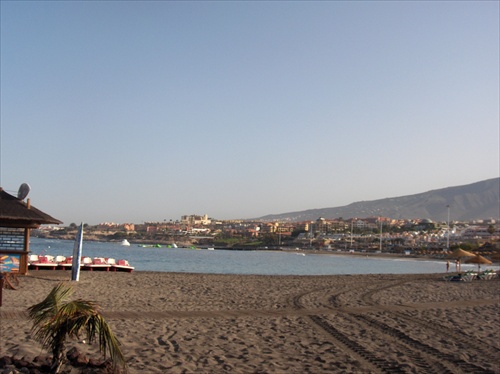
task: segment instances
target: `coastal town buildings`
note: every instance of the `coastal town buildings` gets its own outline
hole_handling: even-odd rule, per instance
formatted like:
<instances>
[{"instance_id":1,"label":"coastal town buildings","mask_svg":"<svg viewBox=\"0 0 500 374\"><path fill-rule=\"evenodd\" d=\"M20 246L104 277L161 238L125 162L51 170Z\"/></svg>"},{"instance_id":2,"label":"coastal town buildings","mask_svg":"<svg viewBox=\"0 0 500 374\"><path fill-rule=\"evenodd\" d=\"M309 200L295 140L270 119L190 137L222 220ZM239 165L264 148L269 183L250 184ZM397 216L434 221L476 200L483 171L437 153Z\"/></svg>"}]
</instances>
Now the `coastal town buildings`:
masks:
<instances>
[{"instance_id":1,"label":"coastal town buildings","mask_svg":"<svg viewBox=\"0 0 500 374\"><path fill-rule=\"evenodd\" d=\"M196 215L185 215L181 217L181 223L185 224L194 225L208 225L211 223L211 219L206 214L202 216Z\"/></svg>"},{"instance_id":2,"label":"coastal town buildings","mask_svg":"<svg viewBox=\"0 0 500 374\"><path fill-rule=\"evenodd\" d=\"M367 217L326 219L320 216L316 221L286 222L254 220L217 220L204 215L186 215L175 221L149 222L138 224L125 224L103 223L85 228L87 238L94 240L112 240L117 241L127 239L132 242L167 243L183 243L187 245L236 248L301 248L308 249L381 251L388 252L402 252L409 249L414 250L425 249L443 251L454 245L470 245L479 246L489 243L500 248L500 226L493 220L466 222L437 222L426 219L397 220L386 217ZM72 224L66 228L51 229L42 227L37 231L38 235L71 239L76 225Z\"/></svg>"}]
</instances>

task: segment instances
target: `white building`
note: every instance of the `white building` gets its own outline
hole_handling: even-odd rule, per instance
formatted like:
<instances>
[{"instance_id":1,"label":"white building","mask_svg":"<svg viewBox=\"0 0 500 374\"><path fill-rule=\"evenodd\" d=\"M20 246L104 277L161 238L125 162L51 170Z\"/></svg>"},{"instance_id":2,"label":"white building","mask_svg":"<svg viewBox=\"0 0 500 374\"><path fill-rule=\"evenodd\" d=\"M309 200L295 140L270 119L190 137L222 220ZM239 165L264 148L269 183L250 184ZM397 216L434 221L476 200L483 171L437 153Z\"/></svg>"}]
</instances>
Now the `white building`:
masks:
<instances>
[{"instance_id":1,"label":"white building","mask_svg":"<svg viewBox=\"0 0 500 374\"><path fill-rule=\"evenodd\" d=\"M208 225L212 222L211 221L208 216L208 215L205 214L204 216L194 215L186 215L181 217L181 223L191 225Z\"/></svg>"}]
</instances>

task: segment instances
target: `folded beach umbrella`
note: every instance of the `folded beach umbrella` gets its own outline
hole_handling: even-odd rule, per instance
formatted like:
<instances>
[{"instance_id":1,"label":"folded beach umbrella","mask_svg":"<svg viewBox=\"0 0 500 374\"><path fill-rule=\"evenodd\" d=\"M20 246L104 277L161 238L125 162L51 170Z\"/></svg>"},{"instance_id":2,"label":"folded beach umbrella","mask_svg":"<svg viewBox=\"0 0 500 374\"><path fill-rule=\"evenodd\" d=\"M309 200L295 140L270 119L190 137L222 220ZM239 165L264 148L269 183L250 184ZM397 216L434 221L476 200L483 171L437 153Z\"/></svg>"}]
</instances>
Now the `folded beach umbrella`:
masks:
<instances>
[{"instance_id":1,"label":"folded beach umbrella","mask_svg":"<svg viewBox=\"0 0 500 374\"><path fill-rule=\"evenodd\" d=\"M473 263L478 264L478 271L480 271L480 265L482 264L486 264L491 265L492 263L491 261L485 258L480 255L477 255L472 258L466 261L466 263Z\"/></svg>"}]
</instances>

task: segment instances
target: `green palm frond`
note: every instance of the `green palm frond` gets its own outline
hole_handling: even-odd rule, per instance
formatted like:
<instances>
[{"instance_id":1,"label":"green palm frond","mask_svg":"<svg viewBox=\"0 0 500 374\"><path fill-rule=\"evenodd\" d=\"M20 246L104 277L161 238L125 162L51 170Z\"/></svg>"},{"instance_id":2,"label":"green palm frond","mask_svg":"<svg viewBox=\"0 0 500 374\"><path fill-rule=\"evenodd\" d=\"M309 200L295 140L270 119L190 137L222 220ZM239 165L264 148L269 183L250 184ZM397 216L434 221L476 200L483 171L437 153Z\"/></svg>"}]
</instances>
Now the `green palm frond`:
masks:
<instances>
[{"instance_id":1,"label":"green palm frond","mask_svg":"<svg viewBox=\"0 0 500 374\"><path fill-rule=\"evenodd\" d=\"M29 316L33 321L33 325L32 330L35 335L35 339L41 343L44 348L51 348L56 341L60 339L60 335L63 331L61 330L60 321L57 317L57 313L61 305L65 303L67 298L72 294L72 289L68 286L62 283L52 289L48 296L43 301L28 308Z\"/></svg>"},{"instance_id":2,"label":"green palm frond","mask_svg":"<svg viewBox=\"0 0 500 374\"><path fill-rule=\"evenodd\" d=\"M119 347L121 345L119 341L115 336L108 324L99 312L98 305L92 302L84 300L76 300L65 305L61 311L67 314L68 318L71 318L71 329L68 330L68 336L77 337L84 331L89 343L91 343L97 340L101 352L105 354L109 352L111 360L122 367L125 363L125 359Z\"/></svg>"},{"instance_id":3,"label":"green palm frond","mask_svg":"<svg viewBox=\"0 0 500 374\"><path fill-rule=\"evenodd\" d=\"M54 287L47 297L43 301L28 308L29 316L34 322L35 325L49 319L53 318L59 309L60 305L62 305L67 299L67 298L73 294L73 291L71 287L62 283Z\"/></svg>"},{"instance_id":4,"label":"green palm frond","mask_svg":"<svg viewBox=\"0 0 500 374\"><path fill-rule=\"evenodd\" d=\"M109 352L110 358L112 362L119 366L125 366L126 362L120 348L120 343L113 333L110 327L101 315L99 314L91 317L86 325L86 334L91 341L91 337L97 337L97 341L99 346L100 351L104 353Z\"/></svg>"},{"instance_id":5,"label":"green palm frond","mask_svg":"<svg viewBox=\"0 0 500 374\"><path fill-rule=\"evenodd\" d=\"M79 338L80 334L84 333L90 344L97 340L101 352L105 356L108 351L114 367L120 366L126 369L126 361L120 349L120 343L113 333L110 327L99 312L99 306L94 302L80 299L67 301L73 292L71 286L61 283L55 287L44 300L28 309L30 318L33 322L33 330L35 339L41 343L44 348L50 349L54 352L59 352L63 349L66 337Z\"/></svg>"}]
</instances>

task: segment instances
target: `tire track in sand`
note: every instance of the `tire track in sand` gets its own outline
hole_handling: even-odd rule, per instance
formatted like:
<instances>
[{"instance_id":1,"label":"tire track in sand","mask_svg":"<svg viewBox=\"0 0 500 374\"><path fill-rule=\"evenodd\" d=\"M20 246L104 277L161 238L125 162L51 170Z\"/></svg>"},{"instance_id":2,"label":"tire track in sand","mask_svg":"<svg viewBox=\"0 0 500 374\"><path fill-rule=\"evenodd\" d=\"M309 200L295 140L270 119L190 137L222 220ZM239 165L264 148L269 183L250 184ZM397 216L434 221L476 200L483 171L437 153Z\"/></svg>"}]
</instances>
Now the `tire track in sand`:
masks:
<instances>
[{"instance_id":1,"label":"tire track in sand","mask_svg":"<svg viewBox=\"0 0 500 374\"><path fill-rule=\"evenodd\" d=\"M336 327L330 322L331 315L310 315L309 320L346 348L356 357L361 357L382 372L398 372L403 373L412 371L408 366L372 352L367 344L365 338L359 338L362 334L353 334L354 330L361 331L367 328L373 333L379 336L382 341L398 341L397 346L400 354L405 355L418 370L424 372L457 373L494 373L496 372L464 360L457 354L443 352L429 345L425 342L411 337L398 329L387 325L364 314L375 311L383 311L405 319L409 331L414 326L425 327L435 334L436 326L405 316L402 311L410 309L430 309L438 307L466 307L476 305L491 305L497 302L493 300L472 300L449 303L429 303L405 305L380 305L374 301L373 295L379 292L403 285L411 281L380 281L369 286L347 287L333 292L327 287L296 295L293 299L293 303L297 309L307 308L302 301L312 293L316 293L323 303L327 304L340 315L350 321L347 329L345 325ZM475 338L478 351L483 352L483 357L491 362L496 362L499 351L492 352L491 347ZM349 299L349 304L363 304L357 307L346 306L342 299L345 294L354 294L361 291L356 300ZM455 337L465 344L469 338L453 333L452 339ZM484 357L485 352L489 353Z\"/></svg>"}]
</instances>

